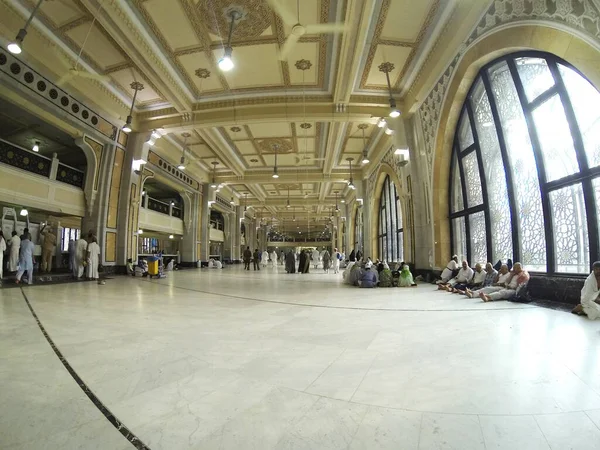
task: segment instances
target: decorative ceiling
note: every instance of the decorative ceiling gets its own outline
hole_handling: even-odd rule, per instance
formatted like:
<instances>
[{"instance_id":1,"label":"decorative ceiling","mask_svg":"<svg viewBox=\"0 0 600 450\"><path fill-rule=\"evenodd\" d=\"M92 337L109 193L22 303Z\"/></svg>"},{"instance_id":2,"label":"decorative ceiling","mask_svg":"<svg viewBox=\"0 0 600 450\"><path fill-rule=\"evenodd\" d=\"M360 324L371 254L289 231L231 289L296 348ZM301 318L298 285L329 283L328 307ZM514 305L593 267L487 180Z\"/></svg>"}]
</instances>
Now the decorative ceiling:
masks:
<instances>
[{"instance_id":1,"label":"decorative ceiling","mask_svg":"<svg viewBox=\"0 0 600 450\"><path fill-rule=\"evenodd\" d=\"M205 181L214 174L230 193L242 199L247 192L248 202L268 209L271 214L289 215L287 196L299 212L308 202L317 215L327 216L338 192L339 199L348 194L349 157L352 161L356 181L366 175L361 163L365 149L372 164L396 141L375 124L390 111L386 74L379 67L387 61L392 93L402 110L401 93L419 73L449 11L457 0L45 0L25 39L25 49L21 57L48 77L107 112L121 127L133 98L132 81L142 82L144 89L138 92L133 127L140 132L163 127L168 139L155 147L161 156L177 163L184 145L190 162L186 170ZM3 0L0 4L0 34L5 44L12 39L34 6L35 0ZM231 36L233 71L220 71L217 61L223 56L230 30L232 10L236 13ZM271 179L276 156L280 179ZM295 45L285 44L291 38Z\"/></svg>"}]
</instances>

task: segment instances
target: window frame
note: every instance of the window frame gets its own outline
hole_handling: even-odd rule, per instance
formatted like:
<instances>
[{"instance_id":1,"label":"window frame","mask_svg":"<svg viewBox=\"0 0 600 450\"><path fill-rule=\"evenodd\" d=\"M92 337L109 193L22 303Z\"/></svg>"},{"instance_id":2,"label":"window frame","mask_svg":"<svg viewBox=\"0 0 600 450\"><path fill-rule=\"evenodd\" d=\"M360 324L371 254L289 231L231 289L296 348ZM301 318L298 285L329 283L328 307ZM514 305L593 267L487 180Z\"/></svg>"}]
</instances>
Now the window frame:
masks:
<instances>
[{"instance_id":1,"label":"window frame","mask_svg":"<svg viewBox=\"0 0 600 450\"><path fill-rule=\"evenodd\" d=\"M513 261L521 260L521 247L517 203L511 166L497 103L494 96L488 70L492 67L505 62L513 80L527 126L535 159L542 206L546 244L546 270L544 274L578 276L578 272L557 272L557 264L555 250L555 238L550 200L550 193L562 188L569 187L581 183L586 214L589 245L589 263L600 259L600 242L593 180L600 177L600 166L589 169L583 137L565 84L559 70L558 63L574 71L589 82L583 74L569 63L552 54L536 51L523 51L509 54L494 60L482 67L475 78L463 103L456 125L451 154L448 199L449 221L452 251L461 250L454 248L456 231L453 225L453 219L464 217L465 223L467 250L467 259L471 262L472 255L469 219L472 214L480 211L484 212L486 224L487 260L494 261L491 231L490 207L478 133L472 108L472 96L481 79L490 107L499 145L506 183L511 222L513 253ZM573 141L579 168L578 172L560 179L548 182L538 132L533 119L533 111L557 94L564 108L567 122ZM520 58L539 58L545 60L555 84L533 100L529 102L515 61ZM484 200L482 205L468 207L465 178L463 169L462 158L476 151ZM474 143L461 151L459 141L460 126L464 116L468 118L473 135ZM453 213L453 195L455 172L455 164L459 165L461 188L463 199L463 209Z\"/></svg>"},{"instance_id":2,"label":"window frame","mask_svg":"<svg viewBox=\"0 0 600 450\"><path fill-rule=\"evenodd\" d=\"M404 257L404 228L404 224L400 199L396 186L390 176L386 174L381 190L378 212L378 252L380 260L401 262ZM395 229L389 229L395 224Z\"/></svg>"}]
</instances>

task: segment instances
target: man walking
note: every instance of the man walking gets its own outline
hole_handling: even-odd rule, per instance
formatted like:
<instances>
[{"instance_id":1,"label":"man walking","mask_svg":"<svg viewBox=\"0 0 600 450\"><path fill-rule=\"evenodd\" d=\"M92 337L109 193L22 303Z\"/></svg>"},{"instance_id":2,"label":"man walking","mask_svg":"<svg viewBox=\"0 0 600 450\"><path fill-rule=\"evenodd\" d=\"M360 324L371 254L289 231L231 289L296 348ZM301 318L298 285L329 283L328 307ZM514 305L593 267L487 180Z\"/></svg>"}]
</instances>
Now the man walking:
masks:
<instances>
[{"instance_id":1,"label":"man walking","mask_svg":"<svg viewBox=\"0 0 600 450\"><path fill-rule=\"evenodd\" d=\"M249 246L244 250L243 254L244 270L250 270L250 262L252 257L252 253L249 247Z\"/></svg>"},{"instance_id":2,"label":"man walking","mask_svg":"<svg viewBox=\"0 0 600 450\"><path fill-rule=\"evenodd\" d=\"M253 256L253 260L254 270L260 270L260 259L261 255L258 249L255 249Z\"/></svg>"}]
</instances>

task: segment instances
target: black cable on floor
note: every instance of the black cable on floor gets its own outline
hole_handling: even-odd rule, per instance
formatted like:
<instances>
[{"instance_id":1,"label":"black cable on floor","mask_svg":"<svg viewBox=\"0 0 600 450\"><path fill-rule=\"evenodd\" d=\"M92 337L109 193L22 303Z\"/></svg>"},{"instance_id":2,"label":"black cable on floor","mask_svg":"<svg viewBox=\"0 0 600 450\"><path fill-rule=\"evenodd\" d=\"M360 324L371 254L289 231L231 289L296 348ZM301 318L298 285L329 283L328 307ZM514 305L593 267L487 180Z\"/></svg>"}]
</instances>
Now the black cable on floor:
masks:
<instances>
[{"instance_id":1,"label":"black cable on floor","mask_svg":"<svg viewBox=\"0 0 600 450\"><path fill-rule=\"evenodd\" d=\"M109 410L91 390L72 367L56 346L48 334L31 305L29 299L21 287L22 294L31 313L36 321L38 326L49 344L66 369L79 386L96 407L117 430L137 449L142 450L152 450L146 445L130 430Z\"/></svg>"}]
</instances>

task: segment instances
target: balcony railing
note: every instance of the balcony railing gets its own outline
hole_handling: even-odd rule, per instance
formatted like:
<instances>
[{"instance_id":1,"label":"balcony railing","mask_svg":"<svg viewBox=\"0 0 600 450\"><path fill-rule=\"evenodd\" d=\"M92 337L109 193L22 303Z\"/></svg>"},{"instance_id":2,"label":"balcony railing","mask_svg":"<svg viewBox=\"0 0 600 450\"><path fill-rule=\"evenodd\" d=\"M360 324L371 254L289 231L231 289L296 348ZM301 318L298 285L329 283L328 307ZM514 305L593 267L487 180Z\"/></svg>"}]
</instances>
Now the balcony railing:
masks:
<instances>
[{"instance_id":1,"label":"balcony railing","mask_svg":"<svg viewBox=\"0 0 600 450\"><path fill-rule=\"evenodd\" d=\"M15 145L9 142L0 139L0 162L25 171L53 180L66 183L79 188L83 188L85 176L84 172L61 163L56 158L52 159Z\"/></svg>"},{"instance_id":2,"label":"balcony railing","mask_svg":"<svg viewBox=\"0 0 600 450\"><path fill-rule=\"evenodd\" d=\"M183 208L176 206L170 204L144 195L142 203L142 207L163 214L171 216L176 218L183 219Z\"/></svg>"}]
</instances>

